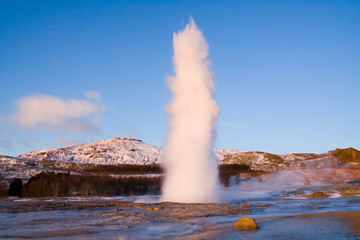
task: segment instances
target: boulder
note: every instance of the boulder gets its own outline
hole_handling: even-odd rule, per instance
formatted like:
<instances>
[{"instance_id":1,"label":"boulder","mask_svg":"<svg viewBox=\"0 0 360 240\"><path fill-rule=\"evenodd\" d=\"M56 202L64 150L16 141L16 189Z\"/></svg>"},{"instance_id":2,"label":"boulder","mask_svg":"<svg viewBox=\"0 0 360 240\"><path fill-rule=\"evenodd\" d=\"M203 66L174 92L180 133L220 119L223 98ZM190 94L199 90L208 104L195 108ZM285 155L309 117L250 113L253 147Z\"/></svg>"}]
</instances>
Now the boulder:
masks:
<instances>
[{"instance_id":1,"label":"boulder","mask_svg":"<svg viewBox=\"0 0 360 240\"><path fill-rule=\"evenodd\" d=\"M253 218L247 217L241 217L243 218L239 218L238 222L235 224L235 228L245 230L255 230L259 229L259 228L257 224Z\"/></svg>"}]
</instances>

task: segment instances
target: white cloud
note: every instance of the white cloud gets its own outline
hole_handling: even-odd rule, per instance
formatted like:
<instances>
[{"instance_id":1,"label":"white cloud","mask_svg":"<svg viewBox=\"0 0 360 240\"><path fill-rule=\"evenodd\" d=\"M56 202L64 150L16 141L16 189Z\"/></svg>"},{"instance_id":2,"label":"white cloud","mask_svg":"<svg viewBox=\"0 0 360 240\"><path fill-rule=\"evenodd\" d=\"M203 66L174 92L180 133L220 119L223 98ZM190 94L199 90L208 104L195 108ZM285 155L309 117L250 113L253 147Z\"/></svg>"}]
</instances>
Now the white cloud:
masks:
<instances>
[{"instance_id":1,"label":"white cloud","mask_svg":"<svg viewBox=\"0 0 360 240\"><path fill-rule=\"evenodd\" d=\"M74 99L66 100L47 95L39 95L21 98L17 102L17 112L11 118L15 124L25 129L45 129L51 131L66 131L78 134L92 134L98 132L99 128L97 119L99 119L100 113L106 110L105 106L101 102L101 95L96 92L91 92L90 97L86 95L87 99L81 100ZM96 99L96 102L91 102L89 98Z\"/></svg>"}]
</instances>

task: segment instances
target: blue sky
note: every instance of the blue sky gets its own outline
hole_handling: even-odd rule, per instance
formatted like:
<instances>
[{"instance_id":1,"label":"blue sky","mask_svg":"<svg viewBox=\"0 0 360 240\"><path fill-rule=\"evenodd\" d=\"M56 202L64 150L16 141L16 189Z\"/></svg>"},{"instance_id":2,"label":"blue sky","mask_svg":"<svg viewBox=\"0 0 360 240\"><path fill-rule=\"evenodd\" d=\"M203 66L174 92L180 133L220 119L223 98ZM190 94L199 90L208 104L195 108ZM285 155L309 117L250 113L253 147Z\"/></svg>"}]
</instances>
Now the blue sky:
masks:
<instances>
[{"instance_id":1,"label":"blue sky","mask_svg":"<svg viewBox=\"0 0 360 240\"><path fill-rule=\"evenodd\" d=\"M191 15L208 41L216 82L215 97L221 109L217 132L216 147L264 151L273 153L310 152L320 153L337 148L353 147L360 149L360 1L139 1L11 1L1 0L0 7L0 155L16 155L38 149L60 147L83 142L89 142L117 137L130 137L139 138L149 144L162 146L165 138L167 117L164 109L172 96L165 83L166 76L172 75L172 35L185 27ZM32 109L36 104L41 105L49 114Z\"/></svg>"}]
</instances>

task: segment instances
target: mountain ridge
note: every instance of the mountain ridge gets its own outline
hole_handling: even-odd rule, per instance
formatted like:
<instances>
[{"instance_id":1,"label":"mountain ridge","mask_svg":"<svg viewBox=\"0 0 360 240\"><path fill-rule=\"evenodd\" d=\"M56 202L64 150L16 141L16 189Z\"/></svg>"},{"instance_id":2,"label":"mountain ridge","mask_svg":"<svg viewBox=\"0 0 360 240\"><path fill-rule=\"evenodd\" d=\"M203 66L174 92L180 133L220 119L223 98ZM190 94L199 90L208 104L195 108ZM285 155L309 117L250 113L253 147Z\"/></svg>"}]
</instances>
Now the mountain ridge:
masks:
<instances>
[{"instance_id":1,"label":"mountain ridge","mask_svg":"<svg viewBox=\"0 0 360 240\"><path fill-rule=\"evenodd\" d=\"M119 175L130 174L124 171L120 172L115 171L120 167L133 165L131 167L137 169L139 165L161 165L162 151L161 147L146 144L139 139L125 138L114 138L112 139L99 141L87 144L82 144L63 148L45 149L26 153L16 157L0 156L0 184L8 185L14 178L19 178L25 181L38 174L45 172L65 173L70 172L75 175L98 174L106 174L94 170L105 169L113 169L112 174ZM269 173L289 170L339 168L353 169L360 172L360 151L353 148L337 149L320 154L308 153L274 154L257 151L248 151L232 149L215 149L214 151L219 161L219 165L227 165L231 167L241 166L241 169L248 169L251 171Z\"/></svg>"},{"instance_id":2,"label":"mountain ridge","mask_svg":"<svg viewBox=\"0 0 360 240\"><path fill-rule=\"evenodd\" d=\"M90 143L71 146L64 148L56 148L33 151L17 156L18 159L41 161L56 161L76 163L97 164L107 165L126 164L140 165L157 164L161 163L162 155L162 148L157 146L146 144L142 140L131 138L123 138L117 137L112 139L98 141ZM335 166L343 163L356 162L360 163L360 151L353 148L347 148L345 149L337 149L319 154L307 153L274 154L258 151L249 151L233 149L214 149L214 153L218 159L220 164L245 164L249 165L256 170L274 170L279 168L298 167L307 167L316 168L330 166Z\"/></svg>"}]
</instances>

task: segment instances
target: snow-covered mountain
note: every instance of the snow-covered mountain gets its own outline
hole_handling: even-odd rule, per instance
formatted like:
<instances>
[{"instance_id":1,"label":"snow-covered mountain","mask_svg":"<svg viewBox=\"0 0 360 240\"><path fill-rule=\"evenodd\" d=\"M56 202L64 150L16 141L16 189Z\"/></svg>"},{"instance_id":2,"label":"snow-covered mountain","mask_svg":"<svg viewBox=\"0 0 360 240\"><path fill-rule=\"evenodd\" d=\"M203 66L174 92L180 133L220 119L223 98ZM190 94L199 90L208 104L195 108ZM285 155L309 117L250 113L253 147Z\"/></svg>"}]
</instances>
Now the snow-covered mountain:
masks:
<instances>
[{"instance_id":1,"label":"snow-covered mountain","mask_svg":"<svg viewBox=\"0 0 360 240\"><path fill-rule=\"evenodd\" d=\"M66 162L71 163L96 164L106 165L127 164L144 165L161 163L162 153L162 149L156 146L145 144L141 140L129 138L113 138L113 139L78 145L65 148L53 149L46 149L38 151L34 151L18 156L17 158L26 160ZM250 166L252 170L269 171L292 168L316 168L333 167L344 162L345 158L355 159L359 158L359 152L355 149L350 148L348 149L339 149L321 154L304 153L292 154L282 154L278 155L262 152L243 151L232 149L215 149L214 152L218 159L220 164L245 164Z\"/></svg>"},{"instance_id":2,"label":"snow-covered mountain","mask_svg":"<svg viewBox=\"0 0 360 240\"><path fill-rule=\"evenodd\" d=\"M161 162L162 153L162 149L156 146L145 144L141 140L130 138L117 138L63 148L34 151L20 155L16 158L43 161L41 160L54 161L107 165L122 164L134 164L138 165L149 164L156 164ZM246 164L251 165L255 168L260 170L263 165L272 165L277 168L289 166L306 167L316 168L336 165L340 160L335 153L337 151L351 151L347 154L353 155L359 152L355 149L350 148L348 149L331 151L321 154L304 153L290 154L281 154L277 155L263 152L259 152L245 151L233 149L215 149L214 151L221 164Z\"/></svg>"},{"instance_id":3,"label":"snow-covered mountain","mask_svg":"<svg viewBox=\"0 0 360 240\"><path fill-rule=\"evenodd\" d=\"M129 138L115 138L113 139L100 141L63 148L55 149L46 149L38 151L34 151L15 157L0 156L0 182L18 177L25 180L43 171L62 172L70 171L74 174L82 174L97 165L110 165L127 164L142 165L157 164L161 163L162 151L160 147L145 144L141 140ZM244 151L232 149L215 149L215 154L219 160L219 164L241 164L248 165L252 171L261 171L270 172L293 169L315 169L347 166L356 169L360 169L360 151L352 148L346 149L338 149L321 154L302 153L292 154L282 154L278 155L262 152Z\"/></svg>"},{"instance_id":4,"label":"snow-covered mountain","mask_svg":"<svg viewBox=\"0 0 360 240\"><path fill-rule=\"evenodd\" d=\"M108 165L121 164L134 164L138 165L147 164L156 164L161 162L161 158L162 152L161 148L156 146L145 144L141 140L129 138L112 138L114 139L100 141L63 148L55 149L47 149L36 151L34 151L20 155L16 158L24 159L58 161L78 163L84 163ZM216 149L215 152L216 156L221 160L226 156L238 153L245 152L240 150L230 149Z\"/></svg>"},{"instance_id":5,"label":"snow-covered mountain","mask_svg":"<svg viewBox=\"0 0 360 240\"><path fill-rule=\"evenodd\" d=\"M60 161L79 163L86 163L107 165L122 164L153 164L158 163L161 156L161 148L143 143L141 140L129 138L112 138L114 139L100 141L63 148L55 149L46 149L38 151L34 151L18 156L18 158L23 159L43 160Z\"/></svg>"}]
</instances>

